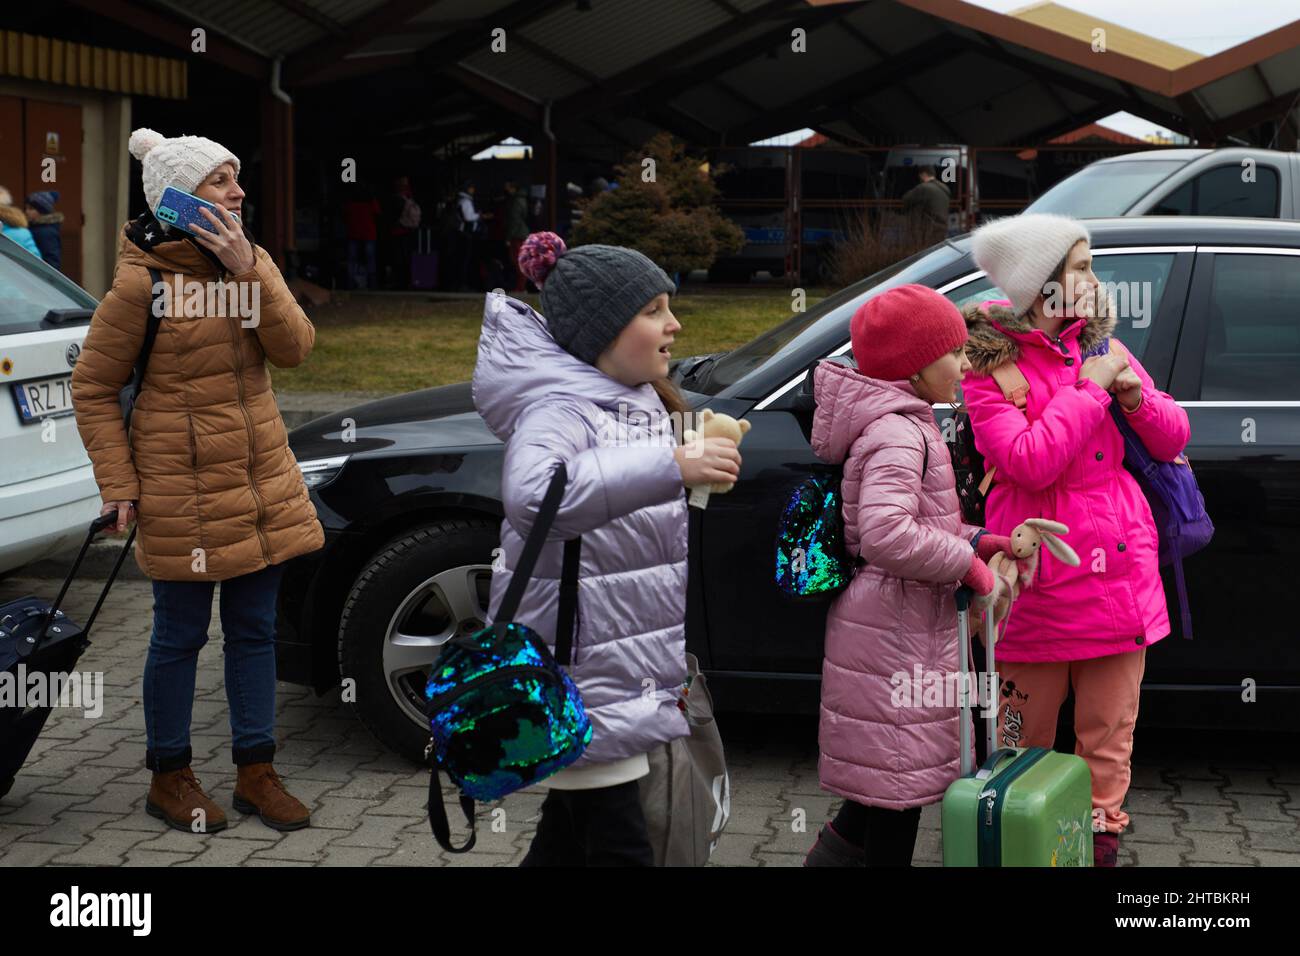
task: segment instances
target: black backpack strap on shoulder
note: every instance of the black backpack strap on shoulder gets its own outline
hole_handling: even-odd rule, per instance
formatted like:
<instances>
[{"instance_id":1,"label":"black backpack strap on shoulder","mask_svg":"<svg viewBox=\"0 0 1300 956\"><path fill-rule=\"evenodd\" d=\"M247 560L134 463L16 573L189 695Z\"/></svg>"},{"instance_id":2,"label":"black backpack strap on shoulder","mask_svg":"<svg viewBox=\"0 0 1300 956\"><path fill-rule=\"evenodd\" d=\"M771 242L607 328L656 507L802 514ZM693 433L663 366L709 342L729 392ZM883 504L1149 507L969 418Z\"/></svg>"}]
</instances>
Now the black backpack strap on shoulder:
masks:
<instances>
[{"instance_id":1,"label":"black backpack strap on shoulder","mask_svg":"<svg viewBox=\"0 0 1300 956\"><path fill-rule=\"evenodd\" d=\"M906 414L902 412L895 412L915 425L921 433L923 441L923 457L922 480L928 471L929 447L928 438L925 434L924 429Z\"/></svg>"},{"instance_id":2,"label":"black backpack strap on shoulder","mask_svg":"<svg viewBox=\"0 0 1300 956\"><path fill-rule=\"evenodd\" d=\"M558 611L555 641L555 661L561 665L568 666L571 662L574 633L574 625L577 608L579 571L582 541L581 536L565 541L562 576L559 591Z\"/></svg>"},{"instance_id":3,"label":"black backpack strap on shoulder","mask_svg":"<svg viewBox=\"0 0 1300 956\"><path fill-rule=\"evenodd\" d=\"M147 317L146 332L141 351L136 364L136 373L134 397L138 398L149 361L161 323L162 317L157 306L158 299L165 296L165 291L162 296L156 295L154 291L163 280L160 270L152 267L148 269L150 280L150 300Z\"/></svg>"},{"instance_id":4,"label":"black backpack strap on shoulder","mask_svg":"<svg viewBox=\"0 0 1300 956\"><path fill-rule=\"evenodd\" d=\"M146 314L146 324L143 342L133 370L128 401L122 398L124 423L129 427L135 404L142 390L145 375L162 319L161 311L158 307L158 300L166 296L165 290L161 295L154 292L163 281L161 273L158 269L150 267L148 271L150 279L150 294Z\"/></svg>"},{"instance_id":5,"label":"black backpack strap on shoulder","mask_svg":"<svg viewBox=\"0 0 1300 956\"><path fill-rule=\"evenodd\" d=\"M557 465L512 577L508 588L495 617L495 621L510 622L516 613L558 510L567 482L567 471L564 462L560 461Z\"/></svg>"},{"instance_id":6,"label":"black backpack strap on shoulder","mask_svg":"<svg viewBox=\"0 0 1300 956\"><path fill-rule=\"evenodd\" d=\"M474 811L474 800L462 793L458 795L458 801L470 832L466 842L460 847L456 847L451 844L450 827L442 797L439 772L435 757L429 756L430 774L427 809L431 830L436 841L447 852L458 854L470 851L476 843L476 823ZM431 748L427 753L432 754Z\"/></svg>"}]
</instances>

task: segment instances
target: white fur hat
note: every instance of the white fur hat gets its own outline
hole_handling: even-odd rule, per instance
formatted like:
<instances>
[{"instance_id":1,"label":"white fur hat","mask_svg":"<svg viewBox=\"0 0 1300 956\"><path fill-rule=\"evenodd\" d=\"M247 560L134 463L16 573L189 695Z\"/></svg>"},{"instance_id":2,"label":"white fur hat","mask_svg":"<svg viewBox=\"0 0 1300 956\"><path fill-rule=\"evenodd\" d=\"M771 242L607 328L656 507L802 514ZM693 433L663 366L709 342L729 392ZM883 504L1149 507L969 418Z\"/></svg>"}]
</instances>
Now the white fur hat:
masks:
<instances>
[{"instance_id":1,"label":"white fur hat","mask_svg":"<svg viewBox=\"0 0 1300 956\"><path fill-rule=\"evenodd\" d=\"M165 189L170 186L192 193L216 168L225 163L232 163L237 176L240 169L240 160L221 144L201 136L184 136L168 138L149 128L139 128L131 134L128 146L130 153L143 163L143 189L150 212L155 212Z\"/></svg>"},{"instance_id":2,"label":"white fur hat","mask_svg":"<svg viewBox=\"0 0 1300 956\"><path fill-rule=\"evenodd\" d=\"M972 236L972 251L975 262L1009 298L1017 315L1022 315L1030 308L1045 284L1055 278L1053 271L1079 240L1090 240L1090 235L1082 222L1067 216L1029 213L998 219L976 230Z\"/></svg>"}]
</instances>

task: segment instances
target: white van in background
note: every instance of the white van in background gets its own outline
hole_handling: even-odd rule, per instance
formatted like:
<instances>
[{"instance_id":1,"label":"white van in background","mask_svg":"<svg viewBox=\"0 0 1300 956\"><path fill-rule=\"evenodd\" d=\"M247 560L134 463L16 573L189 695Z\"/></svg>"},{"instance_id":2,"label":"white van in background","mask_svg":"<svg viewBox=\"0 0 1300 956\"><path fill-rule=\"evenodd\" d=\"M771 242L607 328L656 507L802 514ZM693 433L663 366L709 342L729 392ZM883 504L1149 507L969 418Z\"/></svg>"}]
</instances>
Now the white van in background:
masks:
<instances>
[{"instance_id":1,"label":"white van in background","mask_svg":"<svg viewBox=\"0 0 1300 956\"><path fill-rule=\"evenodd\" d=\"M100 508L98 489L72 414L71 376L97 301L77 285L6 238L0 237L0 502L0 575L79 546Z\"/></svg>"}]
</instances>

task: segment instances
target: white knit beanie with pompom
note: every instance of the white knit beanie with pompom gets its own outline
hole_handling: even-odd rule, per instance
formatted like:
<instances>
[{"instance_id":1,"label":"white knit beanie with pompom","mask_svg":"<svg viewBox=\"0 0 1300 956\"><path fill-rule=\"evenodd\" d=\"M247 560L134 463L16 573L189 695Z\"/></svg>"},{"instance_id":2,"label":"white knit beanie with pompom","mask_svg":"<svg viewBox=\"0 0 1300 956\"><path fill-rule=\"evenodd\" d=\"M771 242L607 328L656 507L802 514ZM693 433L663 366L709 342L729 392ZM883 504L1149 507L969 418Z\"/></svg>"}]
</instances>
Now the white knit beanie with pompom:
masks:
<instances>
[{"instance_id":1,"label":"white knit beanie with pompom","mask_svg":"<svg viewBox=\"0 0 1300 956\"><path fill-rule=\"evenodd\" d=\"M1010 299L1017 315L1026 314L1047 282L1057 279L1053 271L1078 241L1091 239L1086 226L1073 217L1041 213L1027 213L995 220L977 229L971 237L971 251L976 263Z\"/></svg>"},{"instance_id":2,"label":"white knit beanie with pompom","mask_svg":"<svg viewBox=\"0 0 1300 956\"><path fill-rule=\"evenodd\" d=\"M150 213L156 212L163 192L169 185L192 194L214 170L225 163L231 163L237 176L240 169L240 160L234 154L217 142L200 136L181 136L168 139L152 129L140 128L131 133L128 146L130 153L143 163L143 189Z\"/></svg>"}]
</instances>

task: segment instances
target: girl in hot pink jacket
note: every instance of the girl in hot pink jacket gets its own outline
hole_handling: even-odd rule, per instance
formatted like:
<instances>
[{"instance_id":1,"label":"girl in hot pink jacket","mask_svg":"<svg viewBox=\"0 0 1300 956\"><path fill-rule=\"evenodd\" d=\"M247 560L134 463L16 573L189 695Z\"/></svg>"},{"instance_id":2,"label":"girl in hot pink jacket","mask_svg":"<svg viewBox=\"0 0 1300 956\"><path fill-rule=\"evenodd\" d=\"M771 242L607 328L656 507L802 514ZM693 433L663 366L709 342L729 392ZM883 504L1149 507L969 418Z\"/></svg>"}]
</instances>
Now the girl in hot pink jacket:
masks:
<instances>
[{"instance_id":1,"label":"girl in hot pink jacket","mask_svg":"<svg viewBox=\"0 0 1300 956\"><path fill-rule=\"evenodd\" d=\"M996 478L985 504L988 527L1004 534L1028 516L1059 520L1071 529L1064 537L1083 560L1072 568L1043 553L1035 584L1020 595L997 650L1002 689L998 743L1008 747L1052 746L1061 702L1072 685L1075 695L1076 752L1086 759L1093 777L1096 864L1112 866L1128 815L1121 809L1130 779L1130 758L1146 649L1170 633L1158 561L1157 533L1149 505L1133 477L1123 467L1124 447L1110 408L1116 401L1154 459L1170 461L1183 451L1191 436L1187 415L1168 394L1158 391L1140 363L1119 348L1084 360L1090 348L1112 335L1116 326L1092 269L1088 234L1083 224L1065 217L1033 214L999 220L975 232L972 245L975 261L1008 296L1012 307L967 308L972 336L966 348L973 367L962 386L976 444ZM1002 389L992 372L1013 361L1028 385L1023 411Z\"/></svg>"},{"instance_id":2,"label":"girl in hot pink jacket","mask_svg":"<svg viewBox=\"0 0 1300 956\"><path fill-rule=\"evenodd\" d=\"M959 583L970 584L985 601L996 600L1005 586L984 563L1000 550L1010 552L1010 541L962 522L950 454L935 421L931 403L952 402L968 363L963 351L968 329L958 309L939 293L920 285L905 285L872 298L852 317L851 332L857 371L829 361L813 370L817 406L811 438L812 450L824 461L843 464L842 492L846 546L864 562L830 608L826 632L819 733L821 787L847 798L835 819L823 828L805 866L909 865L922 806L939 801L959 772L958 709L952 699L926 699L926 678L937 692L956 684L945 678L958 672L955 592Z\"/></svg>"}]
</instances>

